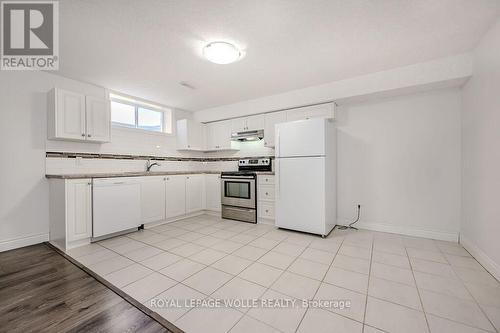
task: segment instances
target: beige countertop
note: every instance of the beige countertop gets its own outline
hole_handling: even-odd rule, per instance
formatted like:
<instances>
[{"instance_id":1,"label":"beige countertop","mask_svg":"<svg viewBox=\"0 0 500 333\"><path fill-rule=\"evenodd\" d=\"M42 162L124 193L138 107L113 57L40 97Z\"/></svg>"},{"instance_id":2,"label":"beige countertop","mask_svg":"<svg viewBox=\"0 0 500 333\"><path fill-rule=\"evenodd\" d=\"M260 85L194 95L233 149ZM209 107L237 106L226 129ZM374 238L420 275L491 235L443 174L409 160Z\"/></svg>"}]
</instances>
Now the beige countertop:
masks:
<instances>
[{"instance_id":1,"label":"beige countertop","mask_svg":"<svg viewBox=\"0 0 500 333\"><path fill-rule=\"evenodd\" d=\"M54 179L73 179L96 178L103 178L126 177L131 177L154 176L176 175L191 174L220 174L220 171L155 171L147 172L130 172L108 173L99 173L77 174L47 174L45 178Z\"/></svg>"},{"instance_id":2,"label":"beige countertop","mask_svg":"<svg viewBox=\"0 0 500 333\"><path fill-rule=\"evenodd\" d=\"M220 171L153 171L149 172L130 172L108 173L99 173L77 174L47 174L45 178L54 179L75 179L98 178L130 177L155 176L177 175L190 174L220 174ZM274 175L274 172L256 172L257 175Z\"/></svg>"}]
</instances>

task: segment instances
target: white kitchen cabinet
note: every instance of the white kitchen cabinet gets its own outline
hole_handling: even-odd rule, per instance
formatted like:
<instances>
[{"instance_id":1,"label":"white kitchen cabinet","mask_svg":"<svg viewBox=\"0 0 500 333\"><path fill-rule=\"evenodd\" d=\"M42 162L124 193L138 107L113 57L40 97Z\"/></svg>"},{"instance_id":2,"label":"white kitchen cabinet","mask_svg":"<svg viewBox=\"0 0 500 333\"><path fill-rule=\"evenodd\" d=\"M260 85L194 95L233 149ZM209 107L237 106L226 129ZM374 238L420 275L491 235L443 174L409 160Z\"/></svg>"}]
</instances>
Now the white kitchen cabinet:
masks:
<instances>
[{"instance_id":1,"label":"white kitchen cabinet","mask_svg":"<svg viewBox=\"0 0 500 333\"><path fill-rule=\"evenodd\" d=\"M165 214L165 218L167 219L175 217L186 214L186 175L171 175L166 177L165 182L165 190L166 195L165 198L166 205Z\"/></svg>"},{"instance_id":2,"label":"white kitchen cabinet","mask_svg":"<svg viewBox=\"0 0 500 333\"><path fill-rule=\"evenodd\" d=\"M48 133L50 139L59 139L82 140L86 139L85 95L83 94L57 89L52 89L48 95Z\"/></svg>"},{"instance_id":3,"label":"white kitchen cabinet","mask_svg":"<svg viewBox=\"0 0 500 333\"><path fill-rule=\"evenodd\" d=\"M68 241L71 242L84 239L91 237L92 231L92 188L90 179L80 179L76 180L68 180L66 183L66 203L67 235Z\"/></svg>"},{"instance_id":4,"label":"white kitchen cabinet","mask_svg":"<svg viewBox=\"0 0 500 333\"><path fill-rule=\"evenodd\" d=\"M246 125L247 123L246 129L247 131L256 130L260 130L264 129L265 125L265 116L263 115L256 115L252 116L246 117Z\"/></svg>"},{"instance_id":5,"label":"white kitchen cabinet","mask_svg":"<svg viewBox=\"0 0 500 333\"><path fill-rule=\"evenodd\" d=\"M142 223L161 221L165 219L166 203L166 186L165 188L166 177L162 176L149 176L145 177L142 177L141 184L141 219Z\"/></svg>"},{"instance_id":6,"label":"white kitchen cabinet","mask_svg":"<svg viewBox=\"0 0 500 333\"><path fill-rule=\"evenodd\" d=\"M255 115L253 116L244 117L236 118L231 120L231 124L232 132L239 132L255 130L260 130L264 129L265 123L265 115Z\"/></svg>"},{"instance_id":7,"label":"white kitchen cabinet","mask_svg":"<svg viewBox=\"0 0 500 333\"><path fill-rule=\"evenodd\" d=\"M111 124L110 101L90 96L86 96L85 100L86 120L86 140L96 142L109 142L111 134Z\"/></svg>"},{"instance_id":8,"label":"white kitchen cabinet","mask_svg":"<svg viewBox=\"0 0 500 333\"><path fill-rule=\"evenodd\" d=\"M274 112L265 114L264 139L264 146L269 147L275 147L275 125L279 123L287 122L287 116L285 111L280 111L278 112Z\"/></svg>"},{"instance_id":9,"label":"white kitchen cabinet","mask_svg":"<svg viewBox=\"0 0 500 333\"><path fill-rule=\"evenodd\" d=\"M50 193L50 234L49 239L51 243L65 251L74 247L89 243L92 235L92 187L91 179L78 179L72 180L66 179L50 179L49 183Z\"/></svg>"},{"instance_id":10,"label":"white kitchen cabinet","mask_svg":"<svg viewBox=\"0 0 500 333\"><path fill-rule=\"evenodd\" d=\"M110 134L111 118L109 101L104 99L91 96L86 96L80 93L63 90L58 88L53 88L48 94L48 139L94 142L110 142Z\"/></svg>"},{"instance_id":11,"label":"white kitchen cabinet","mask_svg":"<svg viewBox=\"0 0 500 333\"><path fill-rule=\"evenodd\" d=\"M233 133L236 132L241 132L246 131L247 124L246 119L246 117L242 117L240 118L236 118L231 120L231 130Z\"/></svg>"},{"instance_id":12,"label":"white kitchen cabinet","mask_svg":"<svg viewBox=\"0 0 500 333\"><path fill-rule=\"evenodd\" d=\"M207 140L206 125L189 119L182 119L177 121L177 150L183 150L204 151L206 148Z\"/></svg>"},{"instance_id":13,"label":"white kitchen cabinet","mask_svg":"<svg viewBox=\"0 0 500 333\"><path fill-rule=\"evenodd\" d=\"M190 213L202 210L204 207L204 195L205 191L204 184L204 180L205 178L203 174L195 174L191 175L187 175L185 179L186 179L186 213Z\"/></svg>"},{"instance_id":14,"label":"white kitchen cabinet","mask_svg":"<svg viewBox=\"0 0 500 333\"><path fill-rule=\"evenodd\" d=\"M220 121L207 124L207 140L208 144L207 146L207 150L227 150L231 149L231 135L232 131L230 119L225 121Z\"/></svg>"},{"instance_id":15,"label":"white kitchen cabinet","mask_svg":"<svg viewBox=\"0 0 500 333\"><path fill-rule=\"evenodd\" d=\"M327 103L323 104L298 108L292 109L286 111L287 115L287 121L303 120L313 118L334 118L334 107L335 109L334 103Z\"/></svg>"},{"instance_id":16,"label":"white kitchen cabinet","mask_svg":"<svg viewBox=\"0 0 500 333\"><path fill-rule=\"evenodd\" d=\"M257 175L257 199L258 221L265 223L274 223L275 217L275 175Z\"/></svg>"},{"instance_id":17,"label":"white kitchen cabinet","mask_svg":"<svg viewBox=\"0 0 500 333\"><path fill-rule=\"evenodd\" d=\"M220 174L205 174L205 182L206 204L206 209L208 210L220 212L221 210L221 179Z\"/></svg>"}]
</instances>

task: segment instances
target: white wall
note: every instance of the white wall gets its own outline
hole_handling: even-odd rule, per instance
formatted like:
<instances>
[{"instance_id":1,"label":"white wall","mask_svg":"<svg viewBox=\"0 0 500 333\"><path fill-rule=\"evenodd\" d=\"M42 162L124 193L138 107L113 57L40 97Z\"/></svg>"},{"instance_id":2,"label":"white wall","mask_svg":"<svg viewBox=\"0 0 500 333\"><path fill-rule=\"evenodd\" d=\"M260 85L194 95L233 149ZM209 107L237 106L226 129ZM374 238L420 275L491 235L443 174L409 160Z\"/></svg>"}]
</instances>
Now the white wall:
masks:
<instances>
[{"instance_id":1,"label":"white wall","mask_svg":"<svg viewBox=\"0 0 500 333\"><path fill-rule=\"evenodd\" d=\"M0 71L0 154L1 158L0 169L0 251L47 240L48 232L48 183L45 178L46 146L48 150L87 152L128 153L171 155L175 154L175 137L130 135L113 129L113 143L103 145L48 141L46 139L46 93L55 86L69 90L80 91L90 95L104 96L105 92L104 88L98 87L44 72L12 71Z\"/></svg>"},{"instance_id":2,"label":"white wall","mask_svg":"<svg viewBox=\"0 0 500 333\"><path fill-rule=\"evenodd\" d=\"M472 74L472 57L469 53L449 57L402 67L324 84L259 98L221 106L199 111L194 113L194 118L199 121L205 122L266 112L334 100L340 102L347 100L363 98L367 96L393 96L425 89L427 90L445 86L461 86Z\"/></svg>"},{"instance_id":3,"label":"white wall","mask_svg":"<svg viewBox=\"0 0 500 333\"><path fill-rule=\"evenodd\" d=\"M337 107L338 137L338 210L339 224L343 224L355 218L357 203L361 204L361 218L359 226L371 229L442 239L457 240L460 225L461 141L460 91L455 88L343 106Z\"/></svg>"},{"instance_id":4,"label":"white wall","mask_svg":"<svg viewBox=\"0 0 500 333\"><path fill-rule=\"evenodd\" d=\"M500 194L500 18L481 41L474 53L475 63L475 74L463 88L463 201L461 242L496 278L500 280L500 206L499 202Z\"/></svg>"}]
</instances>

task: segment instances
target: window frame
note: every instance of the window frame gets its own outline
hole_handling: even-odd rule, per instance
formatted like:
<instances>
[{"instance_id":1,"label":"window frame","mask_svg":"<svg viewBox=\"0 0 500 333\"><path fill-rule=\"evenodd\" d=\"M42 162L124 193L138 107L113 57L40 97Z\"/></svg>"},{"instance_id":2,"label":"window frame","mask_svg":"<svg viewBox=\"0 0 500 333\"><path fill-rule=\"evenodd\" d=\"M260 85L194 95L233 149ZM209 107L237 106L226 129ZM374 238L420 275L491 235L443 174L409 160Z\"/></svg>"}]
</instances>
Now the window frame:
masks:
<instances>
[{"instance_id":1,"label":"window frame","mask_svg":"<svg viewBox=\"0 0 500 333\"><path fill-rule=\"evenodd\" d=\"M134 117L135 122L133 127L123 123L115 122L112 119L112 107L111 110L111 125L116 128L130 131L146 133L147 134L169 136L174 136L175 134L173 130L174 115L172 109L153 104L146 102L142 102L134 98L111 92L109 92L109 101L127 105L134 107ZM156 131L144 129L139 127L139 108L140 108L161 113L161 131ZM166 123L170 117L170 126Z\"/></svg>"}]
</instances>

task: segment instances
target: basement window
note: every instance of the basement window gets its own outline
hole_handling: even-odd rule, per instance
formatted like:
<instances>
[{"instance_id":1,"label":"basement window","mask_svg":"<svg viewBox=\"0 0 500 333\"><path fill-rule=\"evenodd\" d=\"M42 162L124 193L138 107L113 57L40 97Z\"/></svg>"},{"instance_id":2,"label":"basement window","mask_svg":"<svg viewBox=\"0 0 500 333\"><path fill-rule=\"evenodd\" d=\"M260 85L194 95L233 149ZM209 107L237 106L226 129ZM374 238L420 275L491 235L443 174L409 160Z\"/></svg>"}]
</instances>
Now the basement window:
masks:
<instances>
[{"instance_id":1,"label":"basement window","mask_svg":"<svg viewBox=\"0 0 500 333\"><path fill-rule=\"evenodd\" d=\"M112 93L110 93L111 107L111 118L113 126L118 127L140 130L150 132L172 134L172 110L159 105L153 104L136 99Z\"/></svg>"}]
</instances>

